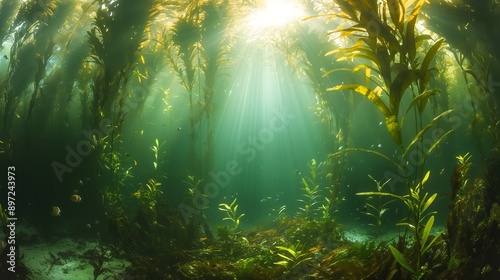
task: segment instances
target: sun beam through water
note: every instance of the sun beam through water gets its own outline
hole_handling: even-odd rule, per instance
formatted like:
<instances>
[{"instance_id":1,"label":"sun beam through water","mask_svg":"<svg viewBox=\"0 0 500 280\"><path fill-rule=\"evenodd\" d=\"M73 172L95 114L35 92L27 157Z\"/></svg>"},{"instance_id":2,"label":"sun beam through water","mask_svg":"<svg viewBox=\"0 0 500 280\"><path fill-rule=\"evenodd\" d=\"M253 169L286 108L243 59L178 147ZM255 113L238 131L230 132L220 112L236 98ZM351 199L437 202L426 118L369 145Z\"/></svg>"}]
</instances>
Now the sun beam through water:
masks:
<instances>
[{"instance_id":1,"label":"sun beam through water","mask_svg":"<svg viewBox=\"0 0 500 280\"><path fill-rule=\"evenodd\" d=\"M299 21L305 14L301 6L296 1L276 0L263 0L258 3L256 10L254 11L246 18L245 23L249 31L248 35L253 39L264 37L267 37L287 26L288 24Z\"/></svg>"}]
</instances>

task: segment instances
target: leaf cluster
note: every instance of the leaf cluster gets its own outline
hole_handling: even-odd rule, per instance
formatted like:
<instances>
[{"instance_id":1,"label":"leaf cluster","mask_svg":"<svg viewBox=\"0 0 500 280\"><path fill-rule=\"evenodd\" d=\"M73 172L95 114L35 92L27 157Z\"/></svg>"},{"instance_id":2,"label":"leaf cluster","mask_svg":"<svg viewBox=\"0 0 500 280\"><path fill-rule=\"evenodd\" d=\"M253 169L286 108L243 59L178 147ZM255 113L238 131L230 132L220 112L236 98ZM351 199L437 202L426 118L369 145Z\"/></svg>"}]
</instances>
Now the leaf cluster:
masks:
<instances>
[{"instance_id":1,"label":"leaf cluster","mask_svg":"<svg viewBox=\"0 0 500 280\"><path fill-rule=\"evenodd\" d=\"M407 207L410 213L409 221L397 223L397 225L406 226L414 232L415 240L415 249L417 257L415 264L411 265L409 260L398 250L391 245L390 248L397 261L405 268L420 279L426 271L422 271L421 264L425 253L435 244L442 232L435 235L433 239L429 240L431 230L434 224L434 215L438 212L434 211L429 212L427 211L436 198L437 194L430 195L426 193L422 195L424 185L430 177L430 171L428 171L420 182L414 187L410 188L409 194L405 195L396 195L391 193L379 192L368 192L356 193L359 195L388 196L402 201Z\"/></svg>"},{"instance_id":2,"label":"leaf cluster","mask_svg":"<svg viewBox=\"0 0 500 280\"><path fill-rule=\"evenodd\" d=\"M310 176L301 177L301 181L303 186L301 189L303 191L302 198L297 200L303 204L303 206L298 208L300 209L306 218L310 218L313 213L319 210L319 208L315 206L320 203L319 199L321 198L319 185L317 182L317 177L319 170L320 166L317 164L315 159L312 159L308 164Z\"/></svg>"},{"instance_id":3,"label":"leaf cluster","mask_svg":"<svg viewBox=\"0 0 500 280\"><path fill-rule=\"evenodd\" d=\"M416 54L424 42L433 39L428 35L418 35L415 27L420 10L426 0L410 1L395 1L379 2L375 0L364 1L360 0L344 0L337 1L342 13L329 15L333 17L337 17L345 19L354 24L346 28L341 27L334 33L339 33L341 37L357 37L358 39L351 47L336 49L327 54L339 54L339 61L359 58L368 61L357 65L353 71L365 70L365 75L368 81L373 81L376 85L374 89L368 85L356 84L344 84L329 88L329 90L336 91L351 90L368 98L379 110L385 117L388 131L394 142L400 146L402 145L400 123L399 119L400 103L405 92L410 88L413 92L413 99L407 111L413 108L417 108L419 113L423 112L429 98L439 91L435 89L428 90L427 88L436 69L430 66L432 61L444 42L444 39L439 39L425 52L421 55ZM405 11L409 9L414 1L412 12L407 16ZM383 91L388 96L388 102L381 97Z\"/></svg>"},{"instance_id":4,"label":"leaf cluster","mask_svg":"<svg viewBox=\"0 0 500 280\"><path fill-rule=\"evenodd\" d=\"M159 188L162 184L154 179L149 179L149 181L145 184L141 184L139 185L139 189L132 195L141 201L140 202L148 205L150 209L154 209L154 207L160 195L164 194L163 193Z\"/></svg>"},{"instance_id":5,"label":"leaf cluster","mask_svg":"<svg viewBox=\"0 0 500 280\"><path fill-rule=\"evenodd\" d=\"M376 223L370 225L380 229L382 222L382 217L387 210L390 209L386 207L395 201L395 199L384 201L381 200L380 194L375 202L372 196L367 197L369 202L364 203L367 208L369 210L363 213L374 218ZM382 194L384 186L392 179L389 179L384 182L375 180L371 175L367 175L376 183L377 192Z\"/></svg>"},{"instance_id":6,"label":"leaf cluster","mask_svg":"<svg viewBox=\"0 0 500 280\"><path fill-rule=\"evenodd\" d=\"M301 264L312 259L312 257L308 256L308 252L304 253L304 246L300 246L300 240L297 244L293 244L288 247L282 246L275 246L280 252L276 253L282 260L273 263L284 267L289 271Z\"/></svg>"},{"instance_id":7,"label":"leaf cluster","mask_svg":"<svg viewBox=\"0 0 500 280\"><path fill-rule=\"evenodd\" d=\"M239 205L235 203L237 199L235 198L230 205L224 203L220 204L219 205L219 210L225 212L227 216L222 221L227 220L231 221L232 225L231 230L234 234L236 232L240 224L240 219L246 214L242 214L238 215L237 210Z\"/></svg>"}]
</instances>

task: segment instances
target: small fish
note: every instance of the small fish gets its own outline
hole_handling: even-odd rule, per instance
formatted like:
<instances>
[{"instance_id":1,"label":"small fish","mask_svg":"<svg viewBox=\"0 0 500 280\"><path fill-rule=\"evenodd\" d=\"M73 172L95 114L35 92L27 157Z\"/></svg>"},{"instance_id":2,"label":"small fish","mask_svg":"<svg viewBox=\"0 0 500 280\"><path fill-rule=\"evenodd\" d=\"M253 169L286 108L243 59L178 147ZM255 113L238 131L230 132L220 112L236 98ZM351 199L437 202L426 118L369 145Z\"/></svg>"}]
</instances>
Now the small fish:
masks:
<instances>
[{"instance_id":1,"label":"small fish","mask_svg":"<svg viewBox=\"0 0 500 280\"><path fill-rule=\"evenodd\" d=\"M78 182L80 186L83 186L83 182L84 181L80 180Z\"/></svg>"},{"instance_id":2,"label":"small fish","mask_svg":"<svg viewBox=\"0 0 500 280\"><path fill-rule=\"evenodd\" d=\"M51 216L60 216L61 212L60 208L57 206L52 206L52 208L51 213L50 211Z\"/></svg>"},{"instance_id":3,"label":"small fish","mask_svg":"<svg viewBox=\"0 0 500 280\"><path fill-rule=\"evenodd\" d=\"M81 202L82 199L80 195L76 194L72 194L74 195L71 195L70 200L77 203L80 202Z\"/></svg>"},{"instance_id":4,"label":"small fish","mask_svg":"<svg viewBox=\"0 0 500 280\"><path fill-rule=\"evenodd\" d=\"M8 60L8 59L7 55L4 55L3 58L7 60Z\"/></svg>"},{"instance_id":5,"label":"small fish","mask_svg":"<svg viewBox=\"0 0 500 280\"><path fill-rule=\"evenodd\" d=\"M180 127L178 127L177 130L180 131L183 129Z\"/></svg>"}]
</instances>

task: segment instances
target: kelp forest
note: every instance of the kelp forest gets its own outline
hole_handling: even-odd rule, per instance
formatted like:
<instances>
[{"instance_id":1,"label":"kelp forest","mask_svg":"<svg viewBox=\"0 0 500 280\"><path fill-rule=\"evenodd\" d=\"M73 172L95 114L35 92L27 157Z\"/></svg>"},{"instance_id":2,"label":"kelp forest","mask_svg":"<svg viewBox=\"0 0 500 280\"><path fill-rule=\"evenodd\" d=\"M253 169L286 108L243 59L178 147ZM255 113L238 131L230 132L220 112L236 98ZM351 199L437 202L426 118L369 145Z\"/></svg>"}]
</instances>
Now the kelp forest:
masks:
<instances>
[{"instance_id":1,"label":"kelp forest","mask_svg":"<svg viewBox=\"0 0 500 280\"><path fill-rule=\"evenodd\" d=\"M219 280L254 279L500 279L500 0L142 0L0 0L0 279L215 279Z\"/></svg>"}]
</instances>

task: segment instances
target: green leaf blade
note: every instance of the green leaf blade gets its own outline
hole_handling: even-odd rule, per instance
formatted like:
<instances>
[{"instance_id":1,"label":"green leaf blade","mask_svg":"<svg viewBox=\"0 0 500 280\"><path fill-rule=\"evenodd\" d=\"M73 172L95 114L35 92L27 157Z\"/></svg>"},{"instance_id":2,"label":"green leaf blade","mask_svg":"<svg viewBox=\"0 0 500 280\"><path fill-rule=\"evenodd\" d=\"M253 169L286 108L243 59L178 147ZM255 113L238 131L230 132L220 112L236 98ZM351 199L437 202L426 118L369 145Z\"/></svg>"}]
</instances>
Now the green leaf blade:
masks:
<instances>
[{"instance_id":1,"label":"green leaf blade","mask_svg":"<svg viewBox=\"0 0 500 280\"><path fill-rule=\"evenodd\" d=\"M415 270L412 267L406 258L401 252L391 245L389 245L389 247L391 251L397 262L401 264L402 266L413 274L415 274Z\"/></svg>"}]
</instances>

